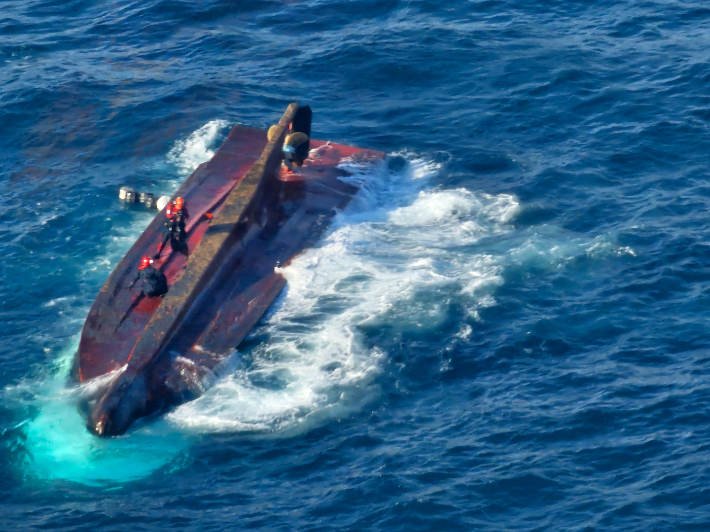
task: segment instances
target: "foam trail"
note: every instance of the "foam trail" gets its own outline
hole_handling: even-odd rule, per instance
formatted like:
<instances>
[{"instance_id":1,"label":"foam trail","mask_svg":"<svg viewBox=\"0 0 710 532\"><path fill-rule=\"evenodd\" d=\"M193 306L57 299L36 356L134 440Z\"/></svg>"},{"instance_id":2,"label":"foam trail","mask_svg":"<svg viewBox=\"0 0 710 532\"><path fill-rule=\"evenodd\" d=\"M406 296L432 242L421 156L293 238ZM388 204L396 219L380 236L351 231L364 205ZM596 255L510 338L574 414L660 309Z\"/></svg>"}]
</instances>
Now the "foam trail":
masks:
<instances>
[{"instance_id":1,"label":"foam trail","mask_svg":"<svg viewBox=\"0 0 710 532\"><path fill-rule=\"evenodd\" d=\"M168 155L168 161L176 165L182 172L185 175L189 174L197 168L200 164L209 160L214 154L216 148L215 144L221 133L229 124L224 120L213 120L194 132L185 141L178 141Z\"/></svg>"},{"instance_id":2,"label":"foam trail","mask_svg":"<svg viewBox=\"0 0 710 532\"><path fill-rule=\"evenodd\" d=\"M364 345L362 329L388 327L396 332L435 330L445 321L450 298L458 298L473 308L490 305L494 289L501 284L501 265L486 254L471 254L462 248L496 233L511 231L510 221L519 208L516 198L509 195L492 196L463 189L447 190L430 189L429 183L439 170L437 164L414 158L403 172L390 172L384 165L376 169L345 163L353 175L347 178L361 185L362 191L348 210L337 216L331 231L318 247L307 251L282 270L289 284L277 310L268 316L254 334L263 340L249 354L254 363L222 380L198 400L184 405L168 415L168 420L182 428L197 431L249 431L284 435L304 430L359 409L378 394L376 378L381 372L384 351Z\"/></svg>"},{"instance_id":3,"label":"foam trail","mask_svg":"<svg viewBox=\"0 0 710 532\"><path fill-rule=\"evenodd\" d=\"M167 416L168 421L187 432L240 432L279 437L304 431L357 410L378 395L377 381L390 339L405 333L438 334L450 316L452 305L463 309L467 318L480 319L479 310L495 304L495 292L503 283L507 268L558 267L576 257L600 258L633 252L615 245L607 238L587 239L576 237L551 226L516 231L513 223L521 208L517 198L508 194L492 195L463 188L444 190L431 187L440 166L417 157L408 158L404 171L389 171L384 165L376 169L351 162L343 165L353 174L345 179L362 186L350 207L336 217L330 232L316 247L302 254L281 271L288 281L287 291L250 338L257 345L241 354L253 362L224 378L199 399L178 408ZM375 347L365 345L366 330L389 332ZM465 339L473 330L465 320L456 336Z\"/></svg>"}]
</instances>

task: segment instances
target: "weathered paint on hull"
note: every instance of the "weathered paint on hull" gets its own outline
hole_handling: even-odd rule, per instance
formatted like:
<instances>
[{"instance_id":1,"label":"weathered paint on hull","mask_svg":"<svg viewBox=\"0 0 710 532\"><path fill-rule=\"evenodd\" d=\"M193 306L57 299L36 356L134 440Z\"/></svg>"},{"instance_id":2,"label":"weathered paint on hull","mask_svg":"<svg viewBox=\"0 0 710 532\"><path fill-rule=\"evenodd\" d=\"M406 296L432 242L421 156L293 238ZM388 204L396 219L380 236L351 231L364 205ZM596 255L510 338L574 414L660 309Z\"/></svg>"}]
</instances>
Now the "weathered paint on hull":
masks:
<instances>
[{"instance_id":1,"label":"weathered paint on hull","mask_svg":"<svg viewBox=\"0 0 710 532\"><path fill-rule=\"evenodd\" d=\"M137 285L129 289L141 257L156 252L163 213L159 214L120 262L103 287L87 317L72 374L80 383L116 371L116 376L90 408L88 428L100 436L123 434L134 420L201 395L205 378L228 358L262 316L287 283L274 267L282 266L315 241L329 225L336 211L345 207L359 189L338 179L347 173L336 167L346 157L376 160L384 158L384 153L313 141L310 146L319 154L294 175L280 174L280 145L298 106L292 105L279 123L281 128L277 137L267 144L266 132L236 126L211 161L200 166L175 194L186 199L192 218L188 226L190 259L165 247L160 264L171 289L165 298L143 298ZM206 213L215 215L211 222Z\"/></svg>"}]
</instances>

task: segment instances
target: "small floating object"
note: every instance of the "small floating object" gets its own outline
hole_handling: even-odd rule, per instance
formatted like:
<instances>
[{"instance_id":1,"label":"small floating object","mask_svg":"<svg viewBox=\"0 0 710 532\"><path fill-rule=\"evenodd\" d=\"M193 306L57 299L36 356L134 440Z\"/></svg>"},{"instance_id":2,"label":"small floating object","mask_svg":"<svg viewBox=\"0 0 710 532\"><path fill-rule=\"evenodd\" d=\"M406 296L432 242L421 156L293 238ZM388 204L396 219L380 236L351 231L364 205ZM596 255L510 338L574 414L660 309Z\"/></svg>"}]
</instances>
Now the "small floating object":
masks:
<instances>
[{"instance_id":1,"label":"small floating object","mask_svg":"<svg viewBox=\"0 0 710 532\"><path fill-rule=\"evenodd\" d=\"M137 198L136 190L131 187L127 186L122 186L119 190L119 200L123 202L130 203L135 203Z\"/></svg>"},{"instance_id":2,"label":"small floating object","mask_svg":"<svg viewBox=\"0 0 710 532\"><path fill-rule=\"evenodd\" d=\"M170 196L163 195L158 198L156 202L156 206L159 211L162 211L167 206L170 201Z\"/></svg>"},{"instance_id":3,"label":"small floating object","mask_svg":"<svg viewBox=\"0 0 710 532\"><path fill-rule=\"evenodd\" d=\"M138 201L142 204L149 208L154 208L156 205L156 201L155 197L152 193L142 192L138 194Z\"/></svg>"},{"instance_id":4,"label":"small floating object","mask_svg":"<svg viewBox=\"0 0 710 532\"><path fill-rule=\"evenodd\" d=\"M119 201L126 203L139 203L150 209L157 208L162 211L170 200L170 196L162 196L157 199L153 193L147 192L138 192L133 188L129 186L122 186L119 190Z\"/></svg>"}]
</instances>

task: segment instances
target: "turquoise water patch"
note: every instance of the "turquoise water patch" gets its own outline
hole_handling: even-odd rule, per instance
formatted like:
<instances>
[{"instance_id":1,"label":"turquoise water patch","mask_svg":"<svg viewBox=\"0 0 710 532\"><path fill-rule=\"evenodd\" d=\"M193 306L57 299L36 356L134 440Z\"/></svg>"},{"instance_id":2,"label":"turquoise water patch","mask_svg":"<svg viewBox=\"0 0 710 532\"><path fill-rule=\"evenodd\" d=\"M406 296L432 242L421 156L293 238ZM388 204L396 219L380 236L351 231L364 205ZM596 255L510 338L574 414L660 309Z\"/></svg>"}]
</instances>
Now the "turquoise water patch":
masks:
<instances>
[{"instance_id":1,"label":"turquoise water patch","mask_svg":"<svg viewBox=\"0 0 710 532\"><path fill-rule=\"evenodd\" d=\"M89 433L85 426L86 421L73 401L59 400L48 402L42 406L38 415L24 426L29 461L27 472L27 477L41 479L61 479L85 484L120 483L144 478L170 463L189 445L180 435L160 433L153 427L149 430L136 432L118 439L100 439Z\"/></svg>"},{"instance_id":2,"label":"turquoise water patch","mask_svg":"<svg viewBox=\"0 0 710 532\"><path fill-rule=\"evenodd\" d=\"M57 372L43 381L25 382L12 390L29 402L29 408L37 412L35 416L22 425L26 455L24 475L27 480L62 480L91 485L98 485L128 482L144 478L174 462L189 445L189 438L175 431L160 421L145 425L120 438L103 439L95 437L86 428L86 419L79 409L79 403L83 394L88 391L86 386L77 387L70 383L68 375L70 363L77 344L73 344L59 360Z\"/></svg>"}]
</instances>

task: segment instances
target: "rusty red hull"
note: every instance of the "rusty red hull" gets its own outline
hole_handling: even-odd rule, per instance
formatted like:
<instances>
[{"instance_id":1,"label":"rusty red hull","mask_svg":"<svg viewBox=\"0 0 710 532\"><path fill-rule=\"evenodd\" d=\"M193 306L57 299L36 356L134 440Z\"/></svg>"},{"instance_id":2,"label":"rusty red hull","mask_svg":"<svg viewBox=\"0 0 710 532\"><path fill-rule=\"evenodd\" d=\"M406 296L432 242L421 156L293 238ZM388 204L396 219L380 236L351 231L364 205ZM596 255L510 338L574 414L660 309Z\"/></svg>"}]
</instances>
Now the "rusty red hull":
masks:
<instances>
[{"instance_id":1,"label":"rusty red hull","mask_svg":"<svg viewBox=\"0 0 710 532\"><path fill-rule=\"evenodd\" d=\"M264 131L236 126L211 161L200 166L175 193L186 200L191 216L188 226L188 257L166 246L158 263L168 280L169 291L165 298L144 297L137 283L131 287L141 257L156 253L164 214L160 212L113 271L99 294L86 319L72 374L79 383L114 372L115 377L90 407L89 429L101 436L121 434L138 418L200 396L208 378L231 356L287 283L275 268L284 265L319 238L337 212L349 203L359 189L341 178L348 174L338 166L345 157L375 161L383 159L383 153L312 140L312 156L297 175L285 175L280 169L280 144L285 133L269 145ZM280 125L288 126L288 112Z\"/></svg>"}]
</instances>

